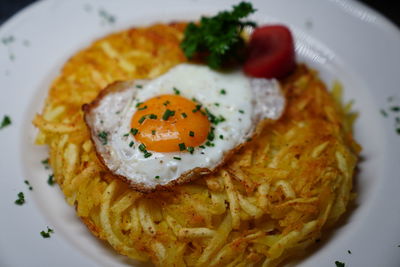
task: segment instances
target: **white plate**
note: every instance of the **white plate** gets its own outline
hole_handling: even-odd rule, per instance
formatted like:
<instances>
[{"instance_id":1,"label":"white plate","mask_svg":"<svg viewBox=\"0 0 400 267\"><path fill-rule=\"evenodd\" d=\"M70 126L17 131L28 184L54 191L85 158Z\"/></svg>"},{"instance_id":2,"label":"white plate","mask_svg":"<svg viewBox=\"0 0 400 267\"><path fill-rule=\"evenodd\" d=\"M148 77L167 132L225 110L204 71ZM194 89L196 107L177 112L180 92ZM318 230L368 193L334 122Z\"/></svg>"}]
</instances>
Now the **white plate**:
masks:
<instances>
[{"instance_id":1,"label":"white plate","mask_svg":"<svg viewBox=\"0 0 400 267\"><path fill-rule=\"evenodd\" d=\"M16 15L0 28L0 39L13 36L15 40L7 44L0 43L0 121L5 114L11 117L12 125L0 131L0 173L1 178L0 195L0 266L125 266L132 262L116 254L107 246L93 238L85 227L76 217L73 208L67 205L57 186L49 187L46 182L50 171L43 168L40 161L46 157L46 149L32 144L36 131L30 124L35 112L40 111L50 83L57 75L62 64L76 51L88 45L95 39L111 32L136 25L144 25L159 21L186 20L199 18L201 14L212 14L230 7L233 1L197 0L190 1L176 0L165 1L149 0L143 1L121 0L117 1L101 0L70 1L44 0L33 4ZM400 103L400 35L399 30L377 13L353 1L332 0L328 1L312 0L297 1L283 0L259 1L253 3L258 10L253 18L261 22L283 22L292 28L296 38L298 58L319 70L324 80L329 84L336 78L345 85L345 99L355 99L355 109L361 112L355 128L356 138L364 148L356 182L357 200L355 206L330 235L325 235L321 246L302 261L300 266L335 266L335 261L345 262L347 266L400 266L400 181L400 135L396 134L393 111L388 119L380 115L380 109ZM49 239L43 239L39 234L47 225L56 231ZM26 204L22 206L14 205L19 191L25 192ZM100 15L100 9L115 16L115 24ZM29 191L23 180L29 180L34 189ZM386 99L391 96L396 96L391 104Z\"/></svg>"}]
</instances>

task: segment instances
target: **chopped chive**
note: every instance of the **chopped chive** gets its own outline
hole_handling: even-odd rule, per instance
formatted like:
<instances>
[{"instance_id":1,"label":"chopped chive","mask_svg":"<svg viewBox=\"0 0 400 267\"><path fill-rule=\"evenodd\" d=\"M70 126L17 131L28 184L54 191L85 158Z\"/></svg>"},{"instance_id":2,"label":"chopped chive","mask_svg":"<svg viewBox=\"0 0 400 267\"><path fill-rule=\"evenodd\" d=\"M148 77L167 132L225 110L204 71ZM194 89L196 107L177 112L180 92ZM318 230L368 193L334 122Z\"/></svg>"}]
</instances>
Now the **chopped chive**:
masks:
<instances>
[{"instance_id":1,"label":"chopped chive","mask_svg":"<svg viewBox=\"0 0 400 267\"><path fill-rule=\"evenodd\" d=\"M138 107L144 103L142 102L138 102L136 105L136 107Z\"/></svg>"},{"instance_id":2,"label":"chopped chive","mask_svg":"<svg viewBox=\"0 0 400 267\"><path fill-rule=\"evenodd\" d=\"M129 147L131 147L135 144L134 143L132 140L129 144Z\"/></svg>"},{"instance_id":3,"label":"chopped chive","mask_svg":"<svg viewBox=\"0 0 400 267\"><path fill-rule=\"evenodd\" d=\"M138 133L138 129L134 128L131 128L130 132L131 134L136 135Z\"/></svg>"},{"instance_id":4,"label":"chopped chive","mask_svg":"<svg viewBox=\"0 0 400 267\"><path fill-rule=\"evenodd\" d=\"M213 141L215 138L214 129L215 128L211 127L211 130L208 134L207 138L209 141Z\"/></svg>"},{"instance_id":5,"label":"chopped chive","mask_svg":"<svg viewBox=\"0 0 400 267\"><path fill-rule=\"evenodd\" d=\"M226 90L225 89L221 89L220 92L221 95L226 95Z\"/></svg>"},{"instance_id":6,"label":"chopped chive","mask_svg":"<svg viewBox=\"0 0 400 267\"><path fill-rule=\"evenodd\" d=\"M98 136L100 140L102 143L102 145L106 145L107 143L107 139L108 133L107 133L104 131L103 131L99 133Z\"/></svg>"},{"instance_id":7,"label":"chopped chive","mask_svg":"<svg viewBox=\"0 0 400 267\"><path fill-rule=\"evenodd\" d=\"M184 118L188 117L187 116L187 114L185 113L181 113L181 116Z\"/></svg>"},{"instance_id":8,"label":"chopped chive","mask_svg":"<svg viewBox=\"0 0 400 267\"><path fill-rule=\"evenodd\" d=\"M153 130L151 131L153 136L154 135L156 134L156 130Z\"/></svg>"},{"instance_id":9,"label":"chopped chive","mask_svg":"<svg viewBox=\"0 0 400 267\"><path fill-rule=\"evenodd\" d=\"M204 144L209 147L214 147L215 145L216 144L209 142L211 141L208 141Z\"/></svg>"},{"instance_id":10,"label":"chopped chive","mask_svg":"<svg viewBox=\"0 0 400 267\"><path fill-rule=\"evenodd\" d=\"M52 175L49 175L47 182L48 184L52 186L52 184L53 186L55 182L54 179L54 174L50 174Z\"/></svg>"},{"instance_id":11,"label":"chopped chive","mask_svg":"<svg viewBox=\"0 0 400 267\"><path fill-rule=\"evenodd\" d=\"M146 118L146 116L142 116L139 120L138 122L141 124L143 123Z\"/></svg>"},{"instance_id":12,"label":"chopped chive","mask_svg":"<svg viewBox=\"0 0 400 267\"><path fill-rule=\"evenodd\" d=\"M189 136L194 137L194 135L195 135L193 131L190 131L189 134Z\"/></svg>"},{"instance_id":13,"label":"chopped chive","mask_svg":"<svg viewBox=\"0 0 400 267\"><path fill-rule=\"evenodd\" d=\"M147 158L151 156L153 154L147 151L144 153L144 157Z\"/></svg>"},{"instance_id":14,"label":"chopped chive","mask_svg":"<svg viewBox=\"0 0 400 267\"><path fill-rule=\"evenodd\" d=\"M400 128L396 128L397 135L398 133L400 136Z\"/></svg>"},{"instance_id":15,"label":"chopped chive","mask_svg":"<svg viewBox=\"0 0 400 267\"><path fill-rule=\"evenodd\" d=\"M159 179L161 177L157 175L156 177L155 175L155 179Z\"/></svg>"},{"instance_id":16,"label":"chopped chive","mask_svg":"<svg viewBox=\"0 0 400 267\"><path fill-rule=\"evenodd\" d=\"M193 112L194 113L195 113L201 109L202 105L200 104L199 104L195 106L197 107L191 111Z\"/></svg>"},{"instance_id":17,"label":"chopped chive","mask_svg":"<svg viewBox=\"0 0 400 267\"><path fill-rule=\"evenodd\" d=\"M143 110L147 109L147 105L144 106L139 108L137 109L139 110Z\"/></svg>"},{"instance_id":18,"label":"chopped chive","mask_svg":"<svg viewBox=\"0 0 400 267\"><path fill-rule=\"evenodd\" d=\"M194 150L194 147L187 147L187 151L191 153L189 154L193 154Z\"/></svg>"},{"instance_id":19,"label":"chopped chive","mask_svg":"<svg viewBox=\"0 0 400 267\"><path fill-rule=\"evenodd\" d=\"M129 136L129 133L127 133L122 136L125 137Z\"/></svg>"},{"instance_id":20,"label":"chopped chive","mask_svg":"<svg viewBox=\"0 0 400 267\"><path fill-rule=\"evenodd\" d=\"M221 105L218 103L214 103L215 106L219 107Z\"/></svg>"},{"instance_id":21,"label":"chopped chive","mask_svg":"<svg viewBox=\"0 0 400 267\"><path fill-rule=\"evenodd\" d=\"M345 263L339 261L335 261L335 263L336 267L345 267Z\"/></svg>"},{"instance_id":22,"label":"chopped chive","mask_svg":"<svg viewBox=\"0 0 400 267\"><path fill-rule=\"evenodd\" d=\"M177 146L179 146L180 151L182 151L186 150L186 145L183 143L181 143Z\"/></svg>"},{"instance_id":23,"label":"chopped chive","mask_svg":"<svg viewBox=\"0 0 400 267\"><path fill-rule=\"evenodd\" d=\"M199 102L194 96L192 99L193 102L199 103Z\"/></svg>"},{"instance_id":24,"label":"chopped chive","mask_svg":"<svg viewBox=\"0 0 400 267\"><path fill-rule=\"evenodd\" d=\"M157 115L153 114L150 114L149 117L151 119L157 119Z\"/></svg>"},{"instance_id":25,"label":"chopped chive","mask_svg":"<svg viewBox=\"0 0 400 267\"><path fill-rule=\"evenodd\" d=\"M352 254L352 253L349 249L348 252L347 250L348 254Z\"/></svg>"},{"instance_id":26,"label":"chopped chive","mask_svg":"<svg viewBox=\"0 0 400 267\"><path fill-rule=\"evenodd\" d=\"M162 119L164 120L168 120L169 118L170 117L175 115L175 111L167 109L163 115Z\"/></svg>"},{"instance_id":27,"label":"chopped chive","mask_svg":"<svg viewBox=\"0 0 400 267\"><path fill-rule=\"evenodd\" d=\"M170 102L170 100L169 102L168 100L164 102L163 105L166 106L171 103Z\"/></svg>"},{"instance_id":28,"label":"chopped chive","mask_svg":"<svg viewBox=\"0 0 400 267\"><path fill-rule=\"evenodd\" d=\"M239 110L239 113L244 114L244 110Z\"/></svg>"},{"instance_id":29,"label":"chopped chive","mask_svg":"<svg viewBox=\"0 0 400 267\"><path fill-rule=\"evenodd\" d=\"M387 112L383 109L380 109L380 114L381 112L382 116L387 117L388 117L388 116Z\"/></svg>"},{"instance_id":30,"label":"chopped chive","mask_svg":"<svg viewBox=\"0 0 400 267\"><path fill-rule=\"evenodd\" d=\"M224 136L223 135L219 135L219 138L223 140L224 138Z\"/></svg>"},{"instance_id":31,"label":"chopped chive","mask_svg":"<svg viewBox=\"0 0 400 267\"><path fill-rule=\"evenodd\" d=\"M177 160L181 160L181 158L179 157L173 157L173 159Z\"/></svg>"},{"instance_id":32,"label":"chopped chive","mask_svg":"<svg viewBox=\"0 0 400 267\"><path fill-rule=\"evenodd\" d=\"M47 232L45 231L41 231L40 233L43 238L50 238L50 234L55 232L54 231L54 230L48 227L47 228Z\"/></svg>"},{"instance_id":33,"label":"chopped chive","mask_svg":"<svg viewBox=\"0 0 400 267\"><path fill-rule=\"evenodd\" d=\"M176 95L180 95L180 92L177 88L173 87L173 90Z\"/></svg>"},{"instance_id":34,"label":"chopped chive","mask_svg":"<svg viewBox=\"0 0 400 267\"><path fill-rule=\"evenodd\" d=\"M121 112L122 111L119 111L115 112L115 114L119 115Z\"/></svg>"},{"instance_id":35,"label":"chopped chive","mask_svg":"<svg viewBox=\"0 0 400 267\"><path fill-rule=\"evenodd\" d=\"M138 148L140 148L138 149L142 152L148 152L146 150L146 146L145 145L141 143Z\"/></svg>"},{"instance_id":36,"label":"chopped chive","mask_svg":"<svg viewBox=\"0 0 400 267\"><path fill-rule=\"evenodd\" d=\"M15 204L19 205L23 205L25 202L24 193L22 192L20 192L17 194L18 198L19 199L15 200Z\"/></svg>"},{"instance_id":37,"label":"chopped chive","mask_svg":"<svg viewBox=\"0 0 400 267\"><path fill-rule=\"evenodd\" d=\"M389 109L394 112L399 112L400 110L400 106L394 106Z\"/></svg>"},{"instance_id":38,"label":"chopped chive","mask_svg":"<svg viewBox=\"0 0 400 267\"><path fill-rule=\"evenodd\" d=\"M28 180L25 180L24 182L28 187L28 189L32 191L33 189L33 188L30 184Z\"/></svg>"},{"instance_id":39,"label":"chopped chive","mask_svg":"<svg viewBox=\"0 0 400 267\"><path fill-rule=\"evenodd\" d=\"M203 149L205 149L205 146L203 145L198 146Z\"/></svg>"},{"instance_id":40,"label":"chopped chive","mask_svg":"<svg viewBox=\"0 0 400 267\"><path fill-rule=\"evenodd\" d=\"M141 85L136 85L136 88L143 88L143 86Z\"/></svg>"},{"instance_id":41,"label":"chopped chive","mask_svg":"<svg viewBox=\"0 0 400 267\"><path fill-rule=\"evenodd\" d=\"M47 158L41 161L41 162L43 165L45 169L49 169L50 168L49 163L49 159Z\"/></svg>"},{"instance_id":42,"label":"chopped chive","mask_svg":"<svg viewBox=\"0 0 400 267\"><path fill-rule=\"evenodd\" d=\"M0 125L0 129L6 128L5 127L10 125L12 122L9 116L5 115L3 118L3 119Z\"/></svg>"}]
</instances>

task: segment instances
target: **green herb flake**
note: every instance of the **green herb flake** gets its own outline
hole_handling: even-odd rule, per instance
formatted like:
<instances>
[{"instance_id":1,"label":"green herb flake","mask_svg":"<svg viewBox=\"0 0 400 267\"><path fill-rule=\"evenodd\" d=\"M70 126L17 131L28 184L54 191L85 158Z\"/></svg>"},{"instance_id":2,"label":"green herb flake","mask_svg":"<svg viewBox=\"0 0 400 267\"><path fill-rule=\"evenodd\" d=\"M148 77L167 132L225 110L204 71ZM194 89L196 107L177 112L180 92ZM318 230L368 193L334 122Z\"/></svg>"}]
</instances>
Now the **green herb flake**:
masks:
<instances>
[{"instance_id":1,"label":"green herb flake","mask_svg":"<svg viewBox=\"0 0 400 267\"><path fill-rule=\"evenodd\" d=\"M208 134L207 138L209 141L213 141L215 138L214 128L212 127L211 126L211 130Z\"/></svg>"},{"instance_id":2,"label":"green herb flake","mask_svg":"<svg viewBox=\"0 0 400 267\"><path fill-rule=\"evenodd\" d=\"M50 167L49 163L49 159L47 158L43 160L42 159L41 163L44 167L45 169L49 169Z\"/></svg>"},{"instance_id":3,"label":"green herb flake","mask_svg":"<svg viewBox=\"0 0 400 267\"><path fill-rule=\"evenodd\" d=\"M170 100L169 102L168 100L164 102L163 105L166 106L170 104Z\"/></svg>"},{"instance_id":4,"label":"green herb flake","mask_svg":"<svg viewBox=\"0 0 400 267\"><path fill-rule=\"evenodd\" d=\"M54 179L54 174L50 174L52 175L49 175L47 182L50 186L53 186L55 182Z\"/></svg>"},{"instance_id":5,"label":"green herb flake","mask_svg":"<svg viewBox=\"0 0 400 267\"><path fill-rule=\"evenodd\" d=\"M187 114L185 113L181 113L181 116L184 118L188 117L187 116Z\"/></svg>"},{"instance_id":6,"label":"green herb flake","mask_svg":"<svg viewBox=\"0 0 400 267\"><path fill-rule=\"evenodd\" d=\"M154 135L156 134L156 130L152 130L151 132L153 136Z\"/></svg>"},{"instance_id":7,"label":"green herb flake","mask_svg":"<svg viewBox=\"0 0 400 267\"><path fill-rule=\"evenodd\" d=\"M244 110L239 110L239 113L244 114Z\"/></svg>"},{"instance_id":8,"label":"green herb flake","mask_svg":"<svg viewBox=\"0 0 400 267\"><path fill-rule=\"evenodd\" d=\"M253 22L249 21L243 21L241 20L256 10L252 8L252 3L242 2L237 5L233 6L233 10L220 12L216 15L212 17L202 17L199 24L189 23L185 30L181 47L185 55L189 59L191 59L197 55L205 54L207 55L205 59L210 67L216 69L222 67L222 62L242 61L243 57L242 52L245 46L245 42L241 35L242 30L247 26L254 27L257 25Z\"/></svg>"},{"instance_id":9,"label":"green herb flake","mask_svg":"<svg viewBox=\"0 0 400 267\"><path fill-rule=\"evenodd\" d=\"M180 151L182 151L186 150L186 145L183 143L181 143L177 146L179 146Z\"/></svg>"},{"instance_id":10,"label":"green herb flake","mask_svg":"<svg viewBox=\"0 0 400 267\"><path fill-rule=\"evenodd\" d=\"M142 152L147 152L146 147L145 145L141 143L138 148L140 148L138 149Z\"/></svg>"},{"instance_id":11,"label":"green herb flake","mask_svg":"<svg viewBox=\"0 0 400 267\"><path fill-rule=\"evenodd\" d=\"M187 147L187 151L191 154L193 154L194 150L194 147Z\"/></svg>"},{"instance_id":12,"label":"green herb flake","mask_svg":"<svg viewBox=\"0 0 400 267\"><path fill-rule=\"evenodd\" d=\"M159 179L161 177L157 175L156 177L155 175L155 179Z\"/></svg>"},{"instance_id":13,"label":"green herb flake","mask_svg":"<svg viewBox=\"0 0 400 267\"><path fill-rule=\"evenodd\" d=\"M177 160L181 160L181 158L179 157L173 157L173 159Z\"/></svg>"},{"instance_id":14,"label":"green herb flake","mask_svg":"<svg viewBox=\"0 0 400 267\"><path fill-rule=\"evenodd\" d=\"M226 95L226 90L225 89L221 89L220 92L221 95Z\"/></svg>"},{"instance_id":15,"label":"green herb flake","mask_svg":"<svg viewBox=\"0 0 400 267\"><path fill-rule=\"evenodd\" d=\"M348 252L347 250L348 254L352 254L352 253L349 249Z\"/></svg>"},{"instance_id":16,"label":"green herb flake","mask_svg":"<svg viewBox=\"0 0 400 267\"><path fill-rule=\"evenodd\" d=\"M98 136L100 140L102 143L102 145L106 145L107 143L107 139L108 133L107 133L104 131L103 131L99 133Z\"/></svg>"},{"instance_id":17,"label":"green herb flake","mask_svg":"<svg viewBox=\"0 0 400 267\"><path fill-rule=\"evenodd\" d=\"M149 118L154 120L157 119L157 115L153 114L151 114L150 113Z\"/></svg>"},{"instance_id":18,"label":"green herb flake","mask_svg":"<svg viewBox=\"0 0 400 267\"><path fill-rule=\"evenodd\" d=\"M388 116L387 112L383 109L380 109L380 112L382 116L387 117L388 117Z\"/></svg>"},{"instance_id":19,"label":"green herb flake","mask_svg":"<svg viewBox=\"0 0 400 267\"><path fill-rule=\"evenodd\" d=\"M204 144L209 147L214 147L215 145L216 144L209 142L211 141L208 141Z\"/></svg>"},{"instance_id":20,"label":"green herb flake","mask_svg":"<svg viewBox=\"0 0 400 267\"><path fill-rule=\"evenodd\" d=\"M139 108L137 109L139 110L143 110L147 109L147 105L144 106Z\"/></svg>"},{"instance_id":21,"label":"green herb flake","mask_svg":"<svg viewBox=\"0 0 400 267\"><path fill-rule=\"evenodd\" d=\"M205 149L205 146L203 145L198 146L203 149Z\"/></svg>"},{"instance_id":22,"label":"green herb flake","mask_svg":"<svg viewBox=\"0 0 400 267\"><path fill-rule=\"evenodd\" d=\"M14 203L18 205L23 205L25 203L25 199L24 194L23 192L19 192L17 195L18 197L17 201L16 199Z\"/></svg>"},{"instance_id":23,"label":"green herb flake","mask_svg":"<svg viewBox=\"0 0 400 267\"><path fill-rule=\"evenodd\" d=\"M147 151L144 152L144 157L147 158L151 156L153 154Z\"/></svg>"},{"instance_id":24,"label":"green herb flake","mask_svg":"<svg viewBox=\"0 0 400 267\"><path fill-rule=\"evenodd\" d=\"M129 147L133 147L134 143L132 140L129 144Z\"/></svg>"},{"instance_id":25,"label":"green herb flake","mask_svg":"<svg viewBox=\"0 0 400 267\"><path fill-rule=\"evenodd\" d=\"M25 180L24 182L28 187L28 188L31 192L33 189L33 188L30 184L28 180Z\"/></svg>"},{"instance_id":26,"label":"green herb flake","mask_svg":"<svg viewBox=\"0 0 400 267\"><path fill-rule=\"evenodd\" d=\"M218 103L214 103L215 106L219 107L221 105Z\"/></svg>"},{"instance_id":27,"label":"green herb flake","mask_svg":"<svg viewBox=\"0 0 400 267\"><path fill-rule=\"evenodd\" d=\"M11 36L3 37L1 40L1 42L5 45L7 45L15 41L15 40L14 36L10 35Z\"/></svg>"},{"instance_id":28,"label":"green herb flake","mask_svg":"<svg viewBox=\"0 0 400 267\"><path fill-rule=\"evenodd\" d=\"M2 129L10 125L11 125L12 122L9 116L5 115L4 114L3 119L0 125L0 129Z\"/></svg>"},{"instance_id":29,"label":"green herb flake","mask_svg":"<svg viewBox=\"0 0 400 267\"><path fill-rule=\"evenodd\" d=\"M173 92L174 90L175 95L180 95L180 92L177 88L173 87Z\"/></svg>"},{"instance_id":30,"label":"green herb flake","mask_svg":"<svg viewBox=\"0 0 400 267\"><path fill-rule=\"evenodd\" d=\"M138 129L134 128L131 128L130 131L130 133L134 135L134 136L138 133Z\"/></svg>"},{"instance_id":31,"label":"green herb flake","mask_svg":"<svg viewBox=\"0 0 400 267\"><path fill-rule=\"evenodd\" d=\"M138 102L136 105L136 107L140 107L143 103L144 102Z\"/></svg>"},{"instance_id":32,"label":"green herb flake","mask_svg":"<svg viewBox=\"0 0 400 267\"><path fill-rule=\"evenodd\" d=\"M194 113L195 113L201 109L202 105L200 104L199 104L194 107L196 108L191 111Z\"/></svg>"},{"instance_id":33,"label":"green herb flake","mask_svg":"<svg viewBox=\"0 0 400 267\"><path fill-rule=\"evenodd\" d=\"M396 128L397 135L398 133L400 136L400 128Z\"/></svg>"},{"instance_id":34,"label":"green herb flake","mask_svg":"<svg viewBox=\"0 0 400 267\"><path fill-rule=\"evenodd\" d=\"M111 13L109 13L104 9L100 9L99 12L100 18L101 16L104 20L106 22L110 24L114 24L116 20L115 16L110 14Z\"/></svg>"},{"instance_id":35,"label":"green herb flake","mask_svg":"<svg viewBox=\"0 0 400 267\"><path fill-rule=\"evenodd\" d=\"M175 115L175 111L167 109L166 110L163 115L162 119L164 120L168 120L169 118L170 117Z\"/></svg>"},{"instance_id":36,"label":"green herb flake","mask_svg":"<svg viewBox=\"0 0 400 267\"><path fill-rule=\"evenodd\" d=\"M125 137L129 136L129 133L127 133L122 136Z\"/></svg>"},{"instance_id":37,"label":"green herb flake","mask_svg":"<svg viewBox=\"0 0 400 267\"><path fill-rule=\"evenodd\" d=\"M394 106L389 109L394 112L399 112L400 110L400 106Z\"/></svg>"},{"instance_id":38,"label":"green herb flake","mask_svg":"<svg viewBox=\"0 0 400 267\"><path fill-rule=\"evenodd\" d=\"M138 120L139 124L142 124L146 118L148 116L145 115L143 116Z\"/></svg>"},{"instance_id":39,"label":"green herb flake","mask_svg":"<svg viewBox=\"0 0 400 267\"><path fill-rule=\"evenodd\" d=\"M135 87L140 89L144 87L143 86L138 84L138 85L135 86Z\"/></svg>"},{"instance_id":40,"label":"green herb flake","mask_svg":"<svg viewBox=\"0 0 400 267\"><path fill-rule=\"evenodd\" d=\"M336 267L345 267L345 263L339 261L335 261L335 263Z\"/></svg>"},{"instance_id":41,"label":"green herb flake","mask_svg":"<svg viewBox=\"0 0 400 267\"><path fill-rule=\"evenodd\" d=\"M223 135L219 135L219 137L222 141L224 138L224 136Z\"/></svg>"},{"instance_id":42,"label":"green herb flake","mask_svg":"<svg viewBox=\"0 0 400 267\"><path fill-rule=\"evenodd\" d=\"M195 134L193 131L189 131L189 136L194 137L195 135Z\"/></svg>"},{"instance_id":43,"label":"green herb flake","mask_svg":"<svg viewBox=\"0 0 400 267\"><path fill-rule=\"evenodd\" d=\"M47 231L41 231L40 233L43 238L50 238L52 233L54 233L54 230L48 227L47 226Z\"/></svg>"}]
</instances>

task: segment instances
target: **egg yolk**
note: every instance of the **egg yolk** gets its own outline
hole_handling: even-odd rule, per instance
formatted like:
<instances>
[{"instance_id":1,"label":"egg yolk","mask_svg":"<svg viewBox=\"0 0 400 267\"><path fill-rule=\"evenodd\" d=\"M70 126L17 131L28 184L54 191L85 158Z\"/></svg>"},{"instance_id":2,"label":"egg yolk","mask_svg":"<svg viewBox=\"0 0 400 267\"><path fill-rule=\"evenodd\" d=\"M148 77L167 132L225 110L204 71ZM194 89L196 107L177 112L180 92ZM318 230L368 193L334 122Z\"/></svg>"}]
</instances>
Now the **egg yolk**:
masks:
<instances>
[{"instance_id":1,"label":"egg yolk","mask_svg":"<svg viewBox=\"0 0 400 267\"><path fill-rule=\"evenodd\" d=\"M137 140L145 145L147 150L163 152L190 151L191 148L201 145L207 138L210 128L210 123L200 104L178 95L161 95L150 99L142 103L137 104L137 110L131 120L131 131Z\"/></svg>"}]
</instances>

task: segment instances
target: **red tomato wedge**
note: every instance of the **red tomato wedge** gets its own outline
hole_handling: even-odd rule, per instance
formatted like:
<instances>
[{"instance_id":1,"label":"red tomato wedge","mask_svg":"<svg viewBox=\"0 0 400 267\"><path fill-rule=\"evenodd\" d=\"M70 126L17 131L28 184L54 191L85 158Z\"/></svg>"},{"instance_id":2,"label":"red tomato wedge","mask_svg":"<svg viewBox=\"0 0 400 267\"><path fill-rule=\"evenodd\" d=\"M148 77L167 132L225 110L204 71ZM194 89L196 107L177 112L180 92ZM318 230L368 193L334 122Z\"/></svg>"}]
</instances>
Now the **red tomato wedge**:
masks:
<instances>
[{"instance_id":1,"label":"red tomato wedge","mask_svg":"<svg viewBox=\"0 0 400 267\"><path fill-rule=\"evenodd\" d=\"M286 27L282 25L269 25L256 28L252 34L248 46L247 57L243 66L243 69L246 74L253 77L266 78L282 78L291 72L295 66L295 61L294 42L290 30Z\"/></svg>"}]
</instances>

